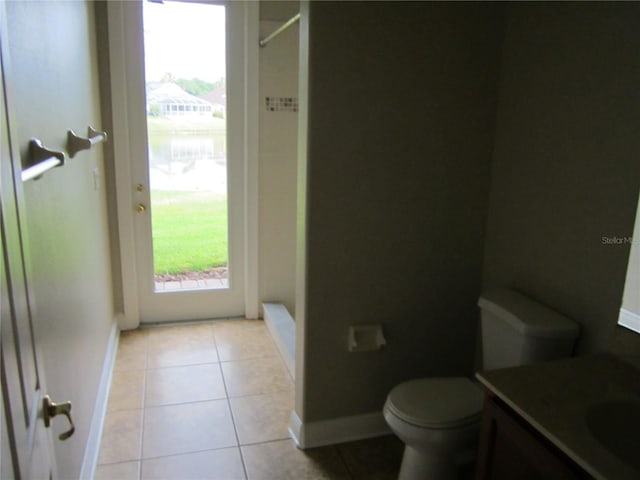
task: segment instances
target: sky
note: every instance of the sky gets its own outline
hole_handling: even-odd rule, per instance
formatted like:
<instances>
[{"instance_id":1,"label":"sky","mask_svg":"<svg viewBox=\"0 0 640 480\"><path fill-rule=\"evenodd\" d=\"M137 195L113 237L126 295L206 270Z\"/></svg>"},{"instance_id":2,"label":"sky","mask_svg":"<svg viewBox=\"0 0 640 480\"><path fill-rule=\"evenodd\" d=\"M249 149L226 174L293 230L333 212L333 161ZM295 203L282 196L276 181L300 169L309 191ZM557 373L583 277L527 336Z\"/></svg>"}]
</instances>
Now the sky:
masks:
<instances>
[{"instance_id":1,"label":"sky","mask_svg":"<svg viewBox=\"0 0 640 480\"><path fill-rule=\"evenodd\" d=\"M213 82L225 76L225 6L177 2L154 3L143 1L146 81L159 81L165 73L170 72L177 78L191 78L196 77L209 82Z\"/></svg>"}]
</instances>

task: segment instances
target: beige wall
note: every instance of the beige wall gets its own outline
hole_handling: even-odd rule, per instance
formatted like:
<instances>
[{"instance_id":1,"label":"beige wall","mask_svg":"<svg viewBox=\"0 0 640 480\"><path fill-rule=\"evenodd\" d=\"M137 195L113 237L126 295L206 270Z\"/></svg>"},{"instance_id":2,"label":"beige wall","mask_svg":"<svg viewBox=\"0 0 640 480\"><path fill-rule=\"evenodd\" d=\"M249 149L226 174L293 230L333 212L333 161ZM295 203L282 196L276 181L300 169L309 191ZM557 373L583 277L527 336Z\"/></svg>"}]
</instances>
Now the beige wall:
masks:
<instances>
[{"instance_id":1,"label":"beige wall","mask_svg":"<svg viewBox=\"0 0 640 480\"><path fill-rule=\"evenodd\" d=\"M640 183L640 134L640 97L637 92L640 81L640 3L582 3L518 4L509 5L508 25L502 59L500 94L484 265L484 286L504 285L518 288L580 322L584 328L578 352L586 353L603 349L609 342L624 343L612 337L621 304L629 244L603 244L603 237L631 237Z\"/></svg>"},{"instance_id":2,"label":"beige wall","mask_svg":"<svg viewBox=\"0 0 640 480\"><path fill-rule=\"evenodd\" d=\"M299 1L295 0L260 0L260 20L274 20L280 22L286 21L298 13L300 9Z\"/></svg>"},{"instance_id":3,"label":"beige wall","mask_svg":"<svg viewBox=\"0 0 640 480\"><path fill-rule=\"evenodd\" d=\"M427 3L340 3L318 2L310 4L309 27L309 98L306 199L307 257L304 406L298 409L306 422L381 410L388 390L400 381L422 375L467 374L471 372L478 314L476 303L480 288L484 230L488 198L500 43L502 38L501 6L483 4ZM360 323L383 323L388 345L375 353L347 353L347 326Z\"/></svg>"},{"instance_id":4,"label":"beige wall","mask_svg":"<svg viewBox=\"0 0 640 480\"><path fill-rule=\"evenodd\" d=\"M277 302L285 304L293 316L295 300L296 189L297 173L297 131L298 113L289 111L267 111L265 97L298 97L298 58L299 28L296 23L260 50L259 89L259 274L260 302ZM260 21L260 39L282 26L282 21L264 21Z\"/></svg>"},{"instance_id":5,"label":"beige wall","mask_svg":"<svg viewBox=\"0 0 640 480\"><path fill-rule=\"evenodd\" d=\"M78 478L86 444L109 334L113 320L103 168L102 146L98 146L90 151L80 153L61 168L54 169L41 179L25 185L26 209L33 284L37 308L36 317L37 330L43 343L44 371L48 387L46 392L56 401L72 400L76 433L66 442L54 440L60 478ZM17 120L17 137L23 150L31 137L37 137L52 149L65 149L67 128L84 134L88 125L101 127L93 9L92 2L7 2L9 44L12 68L7 77L12 87L10 96ZM66 428L65 419L56 419L53 428L57 435ZM93 169L98 173L98 188L94 189Z\"/></svg>"}]
</instances>

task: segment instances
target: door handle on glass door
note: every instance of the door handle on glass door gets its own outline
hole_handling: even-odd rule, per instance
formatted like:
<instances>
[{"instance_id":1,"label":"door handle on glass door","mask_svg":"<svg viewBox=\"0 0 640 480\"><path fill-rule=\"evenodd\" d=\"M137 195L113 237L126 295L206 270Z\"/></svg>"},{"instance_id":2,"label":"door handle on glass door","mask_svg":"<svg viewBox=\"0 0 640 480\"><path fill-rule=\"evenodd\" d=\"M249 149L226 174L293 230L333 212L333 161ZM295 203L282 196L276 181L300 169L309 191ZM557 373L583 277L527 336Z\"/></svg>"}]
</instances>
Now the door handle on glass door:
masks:
<instances>
[{"instance_id":1,"label":"door handle on glass door","mask_svg":"<svg viewBox=\"0 0 640 480\"><path fill-rule=\"evenodd\" d=\"M144 213L146 210L146 206L143 204L139 203L136 207L136 212L139 214Z\"/></svg>"}]
</instances>

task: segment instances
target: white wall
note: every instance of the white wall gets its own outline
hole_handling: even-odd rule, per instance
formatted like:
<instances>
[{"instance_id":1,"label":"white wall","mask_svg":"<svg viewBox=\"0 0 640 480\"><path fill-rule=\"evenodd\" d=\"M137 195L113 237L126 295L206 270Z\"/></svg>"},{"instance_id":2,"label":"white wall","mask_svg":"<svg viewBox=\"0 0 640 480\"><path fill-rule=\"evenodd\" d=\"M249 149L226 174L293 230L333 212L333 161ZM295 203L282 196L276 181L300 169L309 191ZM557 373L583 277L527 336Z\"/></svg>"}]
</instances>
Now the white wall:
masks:
<instances>
[{"instance_id":1,"label":"white wall","mask_svg":"<svg viewBox=\"0 0 640 480\"><path fill-rule=\"evenodd\" d=\"M298 98L298 58L299 28L297 23L271 41L268 45L260 49L260 74L259 153L259 266L260 273L259 292L261 302L274 301L284 303L290 312L294 315L295 279L297 136L298 113L290 111L267 111L266 97ZM260 24L260 37L263 38L281 26L283 22L262 20Z\"/></svg>"},{"instance_id":2,"label":"white wall","mask_svg":"<svg viewBox=\"0 0 640 480\"><path fill-rule=\"evenodd\" d=\"M76 432L69 440L62 442L55 436L68 427L64 419L54 421L54 441L59 477L63 479L78 478L88 437L109 335L114 322L113 317L102 146L98 145L90 151L80 152L63 167L54 169L39 180L25 184L26 214L36 310L35 314L36 328L43 345L43 369L50 395L54 401L71 400ZM11 82L10 99L15 112L17 135L22 154L31 137L39 138L52 149L65 149L67 128L84 135L87 125L101 128L93 2L7 2L8 34L12 68L7 78ZM94 170L99 184L94 189Z\"/></svg>"}]
</instances>

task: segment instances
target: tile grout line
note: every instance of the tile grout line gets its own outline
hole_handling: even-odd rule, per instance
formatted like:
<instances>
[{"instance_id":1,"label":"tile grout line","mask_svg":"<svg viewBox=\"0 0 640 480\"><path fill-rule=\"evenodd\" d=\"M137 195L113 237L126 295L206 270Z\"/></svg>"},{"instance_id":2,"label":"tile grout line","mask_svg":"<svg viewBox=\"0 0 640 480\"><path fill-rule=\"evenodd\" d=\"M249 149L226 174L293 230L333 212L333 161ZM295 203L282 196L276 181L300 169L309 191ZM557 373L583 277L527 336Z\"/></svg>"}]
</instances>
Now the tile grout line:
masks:
<instances>
[{"instance_id":1,"label":"tile grout line","mask_svg":"<svg viewBox=\"0 0 640 480\"><path fill-rule=\"evenodd\" d=\"M259 445L263 445L269 443L273 443L287 441L291 441L291 437L285 436L287 437L277 438L270 438L272 439L258 441L250 442L243 444L242 447L249 447Z\"/></svg>"},{"instance_id":2,"label":"tile grout line","mask_svg":"<svg viewBox=\"0 0 640 480\"><path fill-rule=\"evenodd\" d=\"M242 449L240 443L236 421L234 413L232 408L228 390L224 373L220 360L220 355L217 346L217 342L215 333L215 329L212 329L212 335L214 346L219 361L218 365L223 383L224 388L226 396L227 404L230 414L233 426L237 444L238 452L239 453L244 475L245 479L249 478L247 469Z\"/></svg>"},{"instance_id":3,"label":"tile grout line","mask_svg":"<svg viewBox=\"0 0 640 480\"><path fill-rule=\"evenodd\" d=\"M147 382L148 365L149 343L149 336L148 331L145 337L145 355L143 384L142 395L142 414L140 436L140 444L139 457L140 457L138 469L138 480L142 480L143 466L143 459L144 437L144 430L146 414L146 404Z\"/></svg>"},{"instance_id":4,"label":"tile grout line","mask_svg":"<svg viewBox=\"0 0 640 480\"><path fill-rule=\"evenodd\" d=\"M210 333L216 355L217 361L194 364L159 366L150 367L150 359L152 340L149 327L143 340L144 352L144 362L142 368L143 376L141 408L141 425L137 471L138 479L141 479L145 470L143 464L148 459L144 458L144 427L148 408L157 408L184 404L226 400L236 439L236 446L224 447L150 457L149 459L170 457L193 453L220 450L231 448L237 448L239 453L245 479L249 478L246 460L242 447L265 444L290 440L285 434L282 438L273 438L268 440L252 442L242 445L239 436L238 412L234 412L231 401L236 398L255 398L265 395L290 392L294 385L270 392L248 393L230 397L228 383L223 368L224 364L235 363L240 363L244 361L255 361L264 358L274 359L286 373L284 363L275 350L271 356L258 355L247 358L232 358L222 361L219 351L216 326L217 322L206 322L211 326ZM220 375L225 396L217 399L206 399L160 405L147 405L147 397L149 385L149 373L157 370L208 365L216 365ZM274 341L267 332L266 337L271 345ZM293 384L291 377L286 375L289 384ZM130 462L129 461L113 462L113 464ZM340 457L343 464L346 462Z\"/></svg>"},{"instance_id":5,"label":"tile grout line","mask_svg":"<svg viewBox=\"0 0 640 480\"><path fill-rule=\"evenodd\" d=\"M228 446L198 450L195 450L186 452L182 452L170 453L161 455L153 456L144 459L148 461L151 460L155 460L168 458L183 457L201 453L222 451L227 450L237 449L239 447L231 445L233 446ZM119 463L125 463L123 462L116 462Z\"/></svg>"},{"instance_id":6,"label":"tile grout line","mask_svg":"<svg viewBox=\"0 0 640 480\"><path fill-rule=\"evenodd\" d=\"M151 410L154 409L166 408L170 407L186 405L192 405L205 403L220 402L225 401L228 397L220 397L218 398L212 398L196 400L184 401L155 405L149 405L143 408Z\"/></svg>"},{"instance_id":7,"label":"tile grout line","mask_svg":"<svg viewBox=\"0 0 640 480\"><path fill-rule=\"evenodd\" d=\"M344 457L342 452L340 448L339 449L337 445L333 445L336 451L338 456L344 467L350 479L353 480L355 479L354 473L351 470L348 463Z\"/></svg>"}]
</instances>

